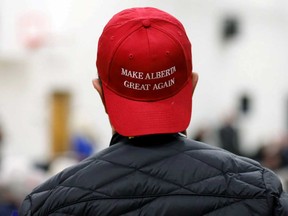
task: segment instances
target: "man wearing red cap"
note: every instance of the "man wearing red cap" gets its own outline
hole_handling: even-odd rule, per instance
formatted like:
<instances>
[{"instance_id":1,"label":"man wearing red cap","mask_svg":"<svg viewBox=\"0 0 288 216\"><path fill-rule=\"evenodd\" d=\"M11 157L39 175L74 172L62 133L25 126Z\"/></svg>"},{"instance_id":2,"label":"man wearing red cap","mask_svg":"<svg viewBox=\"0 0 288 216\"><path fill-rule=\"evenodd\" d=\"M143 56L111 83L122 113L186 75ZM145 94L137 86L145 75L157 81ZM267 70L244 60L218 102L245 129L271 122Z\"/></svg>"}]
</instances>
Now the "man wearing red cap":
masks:
<instances>
[{"instance_id":1,"label":"man wearing red cap","mask_svg":"<svg viewBox=\"0 0 288 216\"><path fill-rule=\"evenodd\" d=\"M274 173L248 158L240 157L218 148L202 143L187 139L184 134L190 122L193 93L198 80L198 75L192 72L191 44L181 23L171 15L154 8L131 8L118 13L108 22L99 40L97 58L97 66L99 77L93 83L101 97L113 129L113 136L109 148L83 161L77 165L63 171L35 189L23 202L20 215L47 215L128 216L137 215L158 216L225 215L234 216L259 215L263 216L280 215L288 215L288 196L282 190L281 183Z\"/></svg>"}]
</instances>

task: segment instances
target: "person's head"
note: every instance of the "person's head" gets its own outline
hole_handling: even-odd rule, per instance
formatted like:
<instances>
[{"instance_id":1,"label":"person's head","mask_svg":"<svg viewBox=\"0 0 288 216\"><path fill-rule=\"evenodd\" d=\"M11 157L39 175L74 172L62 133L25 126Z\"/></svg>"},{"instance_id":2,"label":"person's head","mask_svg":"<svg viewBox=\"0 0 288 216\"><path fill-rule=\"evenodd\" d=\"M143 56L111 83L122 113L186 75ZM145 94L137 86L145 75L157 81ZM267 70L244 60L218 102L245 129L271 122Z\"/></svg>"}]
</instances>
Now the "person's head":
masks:
<instances>
[{"instance_id":1,"label":"person's head","mask_svg":"<svg viewBox=\"0 0 288 216\"><path fill-rule=\"evenodd\" d=\"M136 136L152 134L160 134L181 132L186 130L190 122L192 110L192 98L194 90L198 80L198 75L193 73L191 49L191 44L181 23L175 18L169 14L155 8L148 7L144 8L133 8L124 10L114 15L105 27L98 43L97 61L96 62L99 78L93 81L94 86L100 94L104 105L112 126L119 134L126 136Z\"/></svg>"}]
</instances>

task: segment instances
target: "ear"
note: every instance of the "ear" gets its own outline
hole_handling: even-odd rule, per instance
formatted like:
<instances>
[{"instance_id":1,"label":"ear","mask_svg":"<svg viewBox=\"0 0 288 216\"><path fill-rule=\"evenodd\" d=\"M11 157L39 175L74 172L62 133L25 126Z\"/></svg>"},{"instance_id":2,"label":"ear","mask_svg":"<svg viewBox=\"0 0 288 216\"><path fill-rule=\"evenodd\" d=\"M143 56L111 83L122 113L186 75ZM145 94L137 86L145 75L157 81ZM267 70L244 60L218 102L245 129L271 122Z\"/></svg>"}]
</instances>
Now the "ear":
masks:
<instances>
[{"instance_id":1,"label":"ear","mask_svg":"<svg viewBox=\"0 0 288 216\"><path fill-rule=\"evenodd\" d=\"M105 103L103 92L101 83L100 79L93 79L92 82L93 86L97 91L99 94L105 109L105 110L107 114Z\"/></svg>"},{"instance_id":2,"label":"ear","mask_svg":"<svg viewBox=\"0 0 288 216\"><path fill-rule=\"evenodd\" d=\"M194 92L198 82L199 77L197 73L193 72L192 73L192 97L194 94Z\"/></svg>"},{"instance_id":3,"label":"ear","mask_svg":"<svg viewBox=\"0 0 288 216\"><path fill-rule=\"evenodd\" d=\"M98 79L93 79L92 82L93 86L97 91L102 99L103 96L103 93L102 88L100 82L100 80Z\"/></svg>"},{"instance_id":4,"label":"ear","mask_svg":"<svg viewBox=\"0 0 288 216\"><path fill-rule=\"evenodd\" d=\"M93 86L97 91L99 94L105 109L105 111L108 115L105 103L103 91L101 81L100 79L93 79L92 82ZM113 135L115 132L115 130L112 124L111 125L111 121L110 123L112 130ZM110 117L109 120L110 122Z\"/></svg>"}]
</instances>

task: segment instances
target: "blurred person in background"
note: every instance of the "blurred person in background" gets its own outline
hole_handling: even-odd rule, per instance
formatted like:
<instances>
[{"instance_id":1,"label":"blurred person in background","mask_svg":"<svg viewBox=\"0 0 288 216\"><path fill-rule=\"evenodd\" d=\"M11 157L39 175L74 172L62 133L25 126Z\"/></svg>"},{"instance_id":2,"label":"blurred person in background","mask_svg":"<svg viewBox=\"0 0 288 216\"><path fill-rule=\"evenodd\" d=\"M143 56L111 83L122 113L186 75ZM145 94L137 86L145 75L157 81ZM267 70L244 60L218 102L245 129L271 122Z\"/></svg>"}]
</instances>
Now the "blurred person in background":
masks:
<instances>
[{"instance_id":1,"label":"blurred person in background","mask_svg":"<svg viewBox=\"0 0 288 216\"><path fill-rule=\"evenodd\" d=\"M12 193L8 183L6 182L5 181L3 175L6 173L4 173L2 156L2 150L3 146L4 134L3 129L1 123L0 125L0 215L11 215L13 211L18 210L16 209L20 206L18 205L17 204L17 200L13 193Z\"/></svg>"},{"instance_id":2,"label":"blurred person in background","mask_svg":"<svg viewBox=\"0 0 288 216\"><path fill-rule=\"evenodd\" d=\"M93 81L93 85L100 95L112 126L113 132L110 147L70 168L64 170L33 190L25 199L20 210L20 215L42 215L106 216L117 215L166 215L194 216L201 215L259 215L263 216L280 215L288 215L288 196L283 191L280 181L276 175L253 160L238 156L216 147L188 139L185 134L191 118L192 98L199 76L193 72L192 64L191 45L183 26L175 17L163 11L153 8L131 8L117 13L106 25L98 42L97 63L99 78Z\"/></svg>"},{"instance_id":3,"label":"blurred person in background","mask_svg":"<svg viewBox=\"0 0 288 216\"><path fill-rule=\"evenodd\" d=\"M276 170L280 168L282 163L281 153L280 146L277 145L277 143L271 142L271 143L267 145L262 147L259 151L260 151L261 155L260 163L264 166L272 170Z\"/></svg>"},{"instance_id":4,"label":"blurred person in background","mask_svg":"<svg viewBox=\"0 0 288 216\"><path fill-rule=\"evenodd\" d=\"M281 168L286 167L284 168L288 168L288 132L286 132L281 136L280 141L280 146L281 162Z\"/></svg>"},{"instance_id":5,"label":"blurred person in background","mask_svg":"<svg viewBox=\"0 0 288 216\"><path fill-rule=\"evenodd\" d=\"M288 167L288 136L287 132L279 135L275 138L270 140L269 142L261 144L255 155L251 157L258 161L264 166L268 168L273 170L277 170Z\"/></svg>"},{"instance_id":6,"label":"blurred person in background","mask_svg":"<svg viewBox=\"0 0 288 216\"><path fill-rule=\"evenodd\" d=\"M2 163L2 151L4 139L4 134L3 129L0 121L0 171L1 173Z\"/></svg>"},{"instance_id":7,"label":"blurred person in background","mask_svg":"<svg viewBox=\"0 0 288 216\"><path fill-rule=\"evenodd\" d=\"M75 154L78 160L80 161L90 156L94 153L97 152L97 137L94 136L96 135L92 133L91 128L91 127L85 124L82 124L76 128L72 135L71 140L71 148L72 150Z\"/></svg>"},{"instance_id":8,"label":"blurred person in background","mask_svg":"<svg viewBox=\"0 0 288 216\"><path fill-rule=\"evenodd\" d=\"M5 157L2 162L3 166L0 175L0 216L8 216L12 215L13 211L18 210L23 200L28 193L34 188L41 183L47 180L47 175L40 170L34 167L30 161L25 158L18 155L13 156Z\"/></svg>"},{"instance_id":9,"label":"blurred person in background","mask_svg":"<svg viewBox=\"0 0 288 216\"><path fill-rule=\"evenodd\" d=\"M196 141L205 142L205 138L206 138L208 132L208 128L207 128L204 126L200 127L196 130L196 133L192 136L192 140L193 139Z\"/></svg>"},{"instance_id":10,"label":"blurred person in background","mask_svg":"<svg viewBox=\"0 0 288 216\"><path fill-rule=\"evenodd\" d=\"M13 211L17 211L17 210L19 206L17 206L17 201L13 195L7 187L7 185L6 185L1 182L0 183L0 215L7 216L5 215L9 216L11 215Z\"/></svg>"},{"instance_id":11,"label":"blurred person in background","mask_svg":"<svg viewBox=\"0 0 288 216\"><path fill-rule=\"evenodd\" d=\"M223 125L220 128L218 132L220 144L220 147L230 152L235 154L240 155L240 142L238 130L236 126L235 127L236 122L236 118L235 115L231 114L225 117Z\"/></svg>"}]
</instances>

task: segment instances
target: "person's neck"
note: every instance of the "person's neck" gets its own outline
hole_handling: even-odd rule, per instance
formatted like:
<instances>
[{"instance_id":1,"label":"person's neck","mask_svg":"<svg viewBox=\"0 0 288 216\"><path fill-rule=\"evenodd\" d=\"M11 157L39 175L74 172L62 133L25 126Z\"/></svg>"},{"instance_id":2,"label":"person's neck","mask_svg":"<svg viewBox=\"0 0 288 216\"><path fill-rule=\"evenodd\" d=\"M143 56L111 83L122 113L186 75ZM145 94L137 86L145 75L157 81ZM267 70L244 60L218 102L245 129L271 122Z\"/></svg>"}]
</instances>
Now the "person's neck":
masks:
<instances>
[{"instance_id":1,"label":"person's neck","mask_svg":"<svg viewBox=\"0 0 288 216\"><path fill-rule=\"evenodd\" d=\"M120 134L112 127L111 126L112 130L112 136L116 134ZM187 130L183 130L185 131L179 132L179 133L184 135L187 136Z\"/></svg>"}]
</instances>

